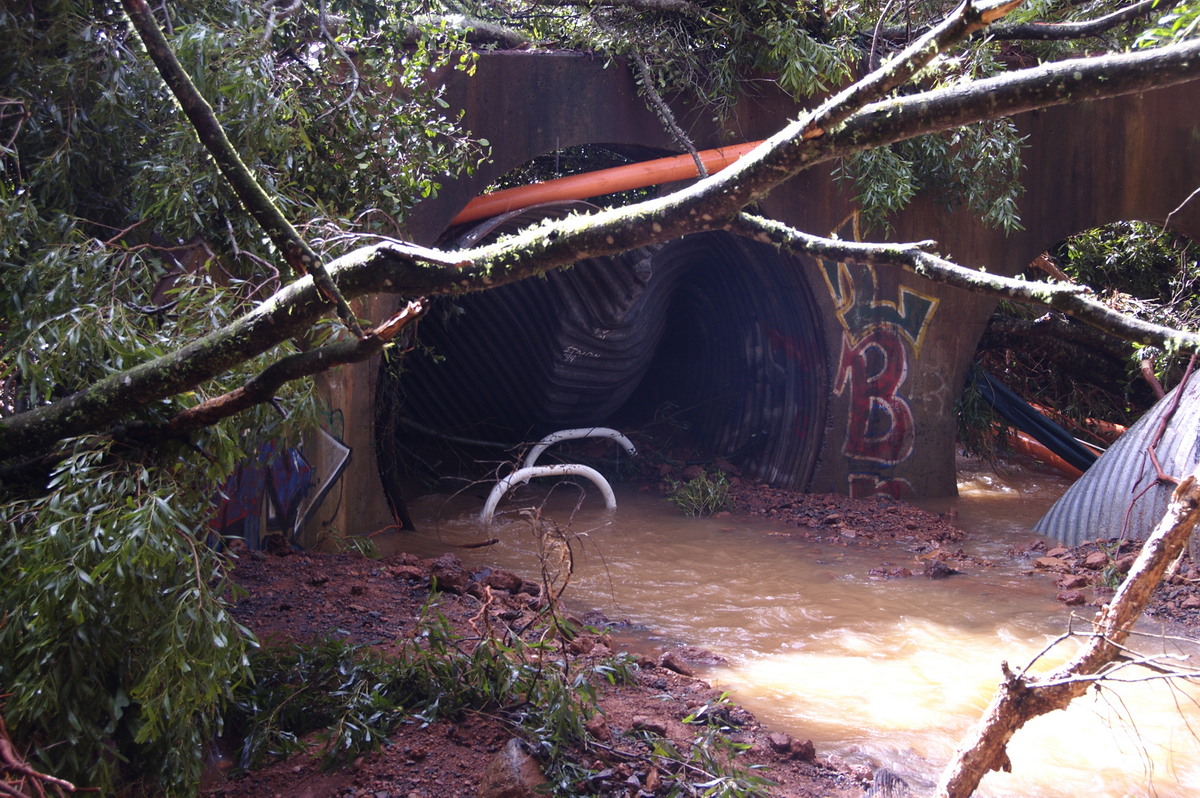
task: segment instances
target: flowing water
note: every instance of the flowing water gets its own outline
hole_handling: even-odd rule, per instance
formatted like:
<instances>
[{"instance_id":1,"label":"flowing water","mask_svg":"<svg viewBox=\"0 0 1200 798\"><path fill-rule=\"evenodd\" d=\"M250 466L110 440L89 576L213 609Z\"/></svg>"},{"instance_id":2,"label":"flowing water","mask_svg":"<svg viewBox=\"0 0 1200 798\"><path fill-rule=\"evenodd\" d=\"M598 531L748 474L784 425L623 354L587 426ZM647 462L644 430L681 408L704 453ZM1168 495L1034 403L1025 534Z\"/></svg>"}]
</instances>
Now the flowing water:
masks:
<instances>
[{"instance_id":1,"label":"flowing water","mask_svg":"<svg viewBox=\"0 0 1200 798\"><path fill-rule=\"evenodd\" d=\"M1016 476L1003 479L981 470L960 476L960 498L930 505L929 509L957 511L957 524L971 534L962 547L996 566L941 580L872 578L868 571L887 562L921 572L913 551L818 544L789 535L789 528L762 521L691 519L661 497L617 487L618 510L607 514L593 488L581 502L572 490L558 490L543 498L534 488L503 505L512 508L544 503L541 513L556 520L571 536L575 568L566 596L573 607L595 609L644 629L644 642L665 648L686 643L706 648L727 661L699 675L726 689L766 725L815 742L819 752L898 771L919 794L928 794L959 740L981 714L1000 677L1000 662L1024 667L1071 623L1071 611L1056 601L1049 577L1023 574L1032 564L1006 553L1037 538L1027 530L1066 486L1055 478ZM1200 689L1153 680L1095 690L1068 709L1034 720L1019 732L1009 747L1014 772L987 775L980 796L1200 796ZM429 556L448 546L497 537L501 542L485 549L454 550L471 566L496 565L528 574L538 573L537 546L529 524L511 520L485 529L475 520L487 492L481 489L452 497L428 496L410 508L423 531L397 541L406 550ZM1070 640L1041 657L1047 669L1066 660L1076 648ZM1084 629L1095 608L1077 608L1075 626ZM1140 648L1162 652L1165 643L1143 638Z\"/></svg>"}]
</instances>

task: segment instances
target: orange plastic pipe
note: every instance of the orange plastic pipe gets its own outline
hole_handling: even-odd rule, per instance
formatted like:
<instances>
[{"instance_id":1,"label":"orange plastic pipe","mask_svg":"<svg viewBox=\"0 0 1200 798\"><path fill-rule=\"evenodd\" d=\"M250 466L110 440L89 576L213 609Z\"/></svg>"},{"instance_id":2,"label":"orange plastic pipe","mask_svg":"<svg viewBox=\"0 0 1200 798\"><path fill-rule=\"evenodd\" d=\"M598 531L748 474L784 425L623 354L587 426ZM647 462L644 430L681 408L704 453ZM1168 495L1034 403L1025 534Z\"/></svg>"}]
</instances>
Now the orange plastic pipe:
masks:
<instances>
[{"instance_id":1,"label":"orange plastic pipe","mask_svg":"<svg viewBox=\"0 0 1200 798\"><path fill-rule=\"evenodd\" d=\"M1059 471L1069 478L1077 479L1083 475L1082 471L1051 451L1038 441L1025 433L1014 429L1015 435L1010 436L1009 443L1012 449L1019 453L1038 460Z\"/></svg>"},{"instance_id":2,"label":"orange plastic pipe","mask_svg":"<svg viewBox=\"0 0 1200 798\"><path fill-rule=\"evenodd\" d=\"M515 187L477 196L450 222L455 225L479 220L533 205L547 202L584 199L627 190L694 178L700 176L691 153L631 164ZM763 142L757 141L701 151L698 155L709 174L720 171Z\"/></svg>"}]
</instances>

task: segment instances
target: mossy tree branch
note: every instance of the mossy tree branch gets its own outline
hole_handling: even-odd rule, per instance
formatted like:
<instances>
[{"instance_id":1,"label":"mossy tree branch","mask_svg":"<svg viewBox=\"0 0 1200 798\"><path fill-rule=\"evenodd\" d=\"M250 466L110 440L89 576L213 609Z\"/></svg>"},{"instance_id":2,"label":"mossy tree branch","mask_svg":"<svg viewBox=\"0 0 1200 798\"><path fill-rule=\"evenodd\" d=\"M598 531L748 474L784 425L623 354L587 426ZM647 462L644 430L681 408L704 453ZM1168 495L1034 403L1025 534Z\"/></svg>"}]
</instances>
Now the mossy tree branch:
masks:
<instances>
[{"instance_id":1,"label":"mossy tree branch","mask_svg":"<svg viewBox=\"0 0 1200 798\"><path fill-rule=\"evenodd\" d=\"M1001 40L1025 40L1058 41L1076 40L1098 36L1136 19L1147 16L1155 10L1164 12L1170 8L1171 4L1160 0L1141 0L1141 1L1094 19L1067 23L1031 23L999 25L988 31L990 38Z\"/></svg>"},{"instance_id":2,"label":"mossy tree branch","mask_svg":"<svg viewBox=\"0 0 1200 798\"><path fill-rule=\"evenodd\" d=\"M285 357L269 366L242 386L221 396L214 397L178 413L165 425L158 429L142 429L141 434L178 435L217 423L255 405L271 401L282 386L288 382L321 373L337 366L362 361L380 353L406 327L423 315L425 308L419 301L413 301L382 324L368 331L361 337L338 341Z\"/></svg>"},{"instance_id":3,"label":"mossy tree branch","mask_svg":"<svg viewBox=\"0 0 1200 798\"><path fill-rule=\"evenodd\" d=\"M394 242L357 250L329 263L329 274L344 297L384 292L410 297L484 290L589 258L613 254L695 232L735 227L740 210L799 172L826 161L912 137L1037 108L1131 93L1200 78L1200 43L1195 41L1156 50L1060 62L941 90L861 104L901 73L921 61L922 41L892 62L868 85L797 119L732 167L670 195L625 207L545 223L481 248L448 254ZM316 290L312 276L297 280L234 322L163 356L114 375L61 400L0 420L0 460L33 455L56 440L109 427L135 410L197 386L303 332L333 307L328 295ZM969 290L990 290L990 276L962 269L961 286ZM1129 329L1127 319L1110 311L1100 322L1114 330ZM1195 347L1194 338L1169 332L1181 346ZM1076 302L1060 291L1053 302Z\"/></svg>"},{"instance_id":4,"label":"mossy tree branch","mask_svg":"<svg viewBox=\"0 0 1200 798\"><path fill-rule=\"evenodd\" d=\"M815 256L839 260L855 260L897 266L930 280L988 296L1052 308L1095 328L1129 341L1174 350L1200 351L1200 334L1182 331L1144 321L1115 311L1096 299L1088 287L1072 284L1034 282L992 274L958 265L929 251L936 243L931 241L897 244L877 244L848 242L805 234L778 222L743 213L735 220L730 229L754 239L783 246Z\"/></svg>"},{"instance_id":5,"label":"mossy tree branch","mask_svg":"<svg viewBox=\"0 0 1200 798\"><path fill-rule=\"evenodd\" d=\"M198 137L247 211L262 228L295 273L311 275L322 293L331 301L343 323L360 338L363 332L347 302L330 278L322 261L275 205L256 180L226 135L212 108L200 93L174 54L145 0L122 0L123 7L160 74L194 128Z\"/></svg>"}]
</instances>

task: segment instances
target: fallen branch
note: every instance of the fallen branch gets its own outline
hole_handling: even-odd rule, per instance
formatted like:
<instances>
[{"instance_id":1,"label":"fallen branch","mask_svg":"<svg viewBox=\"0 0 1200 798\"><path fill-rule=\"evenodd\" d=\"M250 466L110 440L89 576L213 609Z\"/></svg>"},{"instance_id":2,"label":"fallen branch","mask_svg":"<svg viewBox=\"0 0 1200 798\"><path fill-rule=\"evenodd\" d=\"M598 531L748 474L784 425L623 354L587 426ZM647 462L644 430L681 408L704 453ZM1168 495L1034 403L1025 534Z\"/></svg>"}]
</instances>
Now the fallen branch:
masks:
<instances>
[{"instance_id":1,"label":"fallen branch","mask_svg":"<svg viewBox=\"0 0 1200 798\"><path fill-rule=\"evenodd\" d=\"M45 796L47 787L59 796L77 791L77 787L70 782L35 770L28 764L12 743L5 721L0 716L0 793L15 798L32 798L32 796ZM25 792L27 784L31 785L32 792Z\"/></svg>"},{"instance_id":2,"label":"fallen branch","mask_svg":"<svg viewBox=\"0 0 1200 798\"><path fill-rule=\"evenodd\" d=\"M172 51L145 0L122 0L122 5L161 76L194 128L198 137L247 211L262 228L296 273L310 275L321 294L334 305L341 320L355 335L361 337L363 332L346 300L333 282L321 260L274 204L255 179L226 135L210 105L200 93Z\"/></svg>"},{"instance_id":3,"label":"fallen branch","mask_svg":"<svg viewBox=\"0 0 1200 798\"><path fill-rule=\"evenodd\" d=\"M838 124L847 109L856 109L860 94L801 117L730 167L670 195L585 216L572 216L532 227L491 244L458 253L445 253L396 242L363 248L330 262L329 272L346 298L380 291L409 297L452 294L493 288L589 258L615 254L699 231L729 228L740 210L793 176L817 164L914 136L1032 109L1119 95L1185 82L1200 74L1200 41L1191 41L1151 51L1064 61L972 83L969 87L907 95L868 104ZM317 290L312 278L293 281L237 320L172 352L114 374L64 398L0 419L0 460L20 457L67 437L106 428L140 408L194 387L308 330L331 307L328 298ZM1132 340L1165 343L1164 349L1200 350L1200 336L1133 321L1097 305L1101 323L1119 336L1136 329ZM1084 289L1006 281L998 295L1046 294L1050 305L1070 311L1076 301L1062 291ZM959 267L962 287L987 292L1003 279Z\"/></svg>"},{"instance_id":4,"label":"fallen branch","mask_svg":"<svg viewBox=\"0 0 1200 798\"><path fill-rule=\"evenodd\" d=\"M421 302L413 301L382 325L368 331L359 338L337 342L286 357L268 367L239 388L177 413L160 431L172 435L206 427L255 405L271 401L280 388L287 382L320 373L336 366L365 360L379 353L405 327L425 313Z\"/></svg>"},{"instance_id":5,"label":"fallen branch","mask_svg":"<svg viewBox=\"0 0 1200 798\"><path fill-rule=\"evenodd\" d=\"M825 238L801 232L782 223L749 214L740 214L729 226L730 230L756 240L787 247L791 250L834 260L852 259L867 262L897 266L932 281L965 289L976 293L1053 308L1096 328L1134 342L1157 346L1170 351L1181 350L1200 351L1200 334L1182 331L1140 320L1113 310L1096 299L1087 286L1059 283L1036 283L966 268L928 251L936 244L932 241L890 244L857 243Z\"/></svg>"},{"instance_id":6,"label":"fallen branch","mask_svg":"<svg viewBox=\"0 0 1200 798\"><path fill-rule=\"evenodd\" d=\"M1143 547L1129 574L1106 607L1097 614L1089 643L1084 650L1065 664L1042 676L1012 671L1006 663L1001 663L1004 680L980 722L964 742L956 757L944 771L935 793L938 798L967 798L975 791L983 777L992 770L1011 770L1006 744L1029 719L1066 707L1116 664L1119 669L1125 654L1123 644L1171 564L1182 551L1200 518L1200 484L1194 474L1182 480L1173 494L1165 515Z\"/></svg>"},{"instance_id":7,"label":"fallen branch","mask_svg":"<svg viewBox=\"0 0 1200 798\"><path fill-rule=\"evenodd\" d=\"M1059 41L1074 40L1098 36L1128 22L1148 15L1154 10L1167 11L1172 5L1159 0L1142 0L1131 5L1095 19L1068 23L1038 23L1010 24L995 26L987 32L988 37L999 40L1024 40Z\"/></svg>"}]
</instances>

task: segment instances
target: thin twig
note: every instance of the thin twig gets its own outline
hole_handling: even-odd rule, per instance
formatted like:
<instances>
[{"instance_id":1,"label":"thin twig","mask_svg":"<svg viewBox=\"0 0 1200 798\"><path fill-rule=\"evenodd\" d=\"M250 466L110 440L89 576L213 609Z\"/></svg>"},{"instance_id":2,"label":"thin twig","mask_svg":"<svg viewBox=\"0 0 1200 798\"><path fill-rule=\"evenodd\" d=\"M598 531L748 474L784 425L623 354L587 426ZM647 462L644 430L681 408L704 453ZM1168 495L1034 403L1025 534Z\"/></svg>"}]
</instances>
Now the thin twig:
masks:
<instances>
[{"instance_id":1,"label":"thin twig","mask_svg":"<svg viewBox=\"0 0 1200 798\"><path fill-rule=\"evenodd\" d=\"M678 124L671 110L658 92L655 83L655 79L647 62L640 52L633 50L630 55L637 66L642 79L642 85L651 104L678 144L686 149L691 155L701 178L708 177L708 171L694 144L686 133Z\"/></svg>"}]
</instances>

